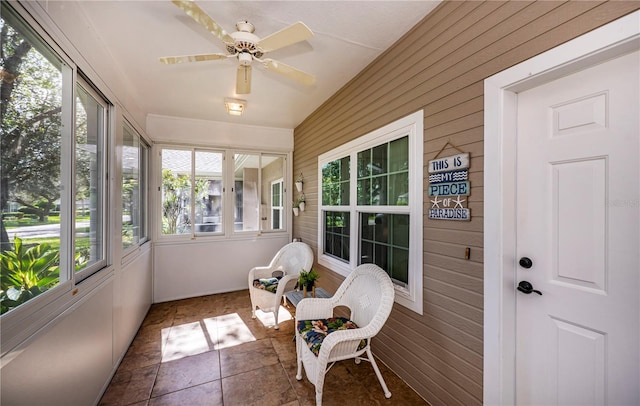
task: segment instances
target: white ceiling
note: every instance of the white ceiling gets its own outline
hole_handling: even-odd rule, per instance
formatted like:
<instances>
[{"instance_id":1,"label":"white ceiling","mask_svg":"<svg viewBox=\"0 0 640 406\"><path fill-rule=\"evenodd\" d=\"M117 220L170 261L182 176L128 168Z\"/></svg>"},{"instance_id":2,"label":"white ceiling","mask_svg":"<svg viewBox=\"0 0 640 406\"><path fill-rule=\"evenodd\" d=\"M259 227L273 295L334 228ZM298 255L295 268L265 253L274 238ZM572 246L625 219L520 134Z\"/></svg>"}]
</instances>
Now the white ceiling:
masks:
<instances>
[{"instance_id":1,"label":"white ceiling","mask_svg":"<svg viewBox=\"0 0 640 406\"><path fill-rule=\"evenodd\" d=\"M262 38L297 21L303 21L315 34L312 39L270 52L268 57L315 75L318 79L313 87L304 86L266 69L254 62L251 94L235 95L236 59L169 65L159 63L159 57L209 53L226 53L224 43L197 23L170 1L85 1L77 2L105 46L137 104L144 113L283 128L294 128L331 96L431 11L440 1L198 1L199 6L228 32L234 31L236 21L247 20L255 25L255 35ZM247 100L247 107L242 117L233 117L226 114L223 104L224 97L235 97Z\"/></svg>"}]
</instances>

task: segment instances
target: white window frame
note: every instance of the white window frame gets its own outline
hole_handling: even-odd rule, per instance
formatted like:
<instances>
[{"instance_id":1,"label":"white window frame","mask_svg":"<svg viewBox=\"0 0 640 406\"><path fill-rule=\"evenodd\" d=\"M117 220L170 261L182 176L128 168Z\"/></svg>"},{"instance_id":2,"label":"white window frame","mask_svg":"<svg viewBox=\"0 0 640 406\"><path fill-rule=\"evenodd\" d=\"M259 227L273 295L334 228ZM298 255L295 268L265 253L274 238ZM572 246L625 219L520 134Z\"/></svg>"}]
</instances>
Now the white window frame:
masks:
<instances>
[{"instance_id":1,"label":"white window frame","mask_svg":"<svg viewBox=\"0 0 640 406\"><path fill-rule=\"evenodd\" d=\"M125 118L122 123L123 128L128 127L129 131L136 137L138 137L139 144L138 155L138 171L139 193L138 200L139 222L138 226L139 232L139 241L127 247L122 247L123 251L123 258L134 252L144 244L149 241L149 181L151 148L148 142L144 138L141 133L131 121ZM121 174L120 182L123 182L123 172L121 167ZM124 166L124 161L120 163Z\"/></svg>"},{"instance_id":2,"label":"white window frame","mask_svg":"<svg viewBox=\"0 0 640 406\"><path fill-rule=\"evenodd\" d=\"M318 263L345 277L358 266L359 238L359 214L365 212L382 212L392 214L408 214L410 218L409 253L409 264L408 285L404 287L394 284L396 292L396 302L419 314L423 314L423 236L423 128L424 112L420 110L340 146L319 156L318 161L318 186L319 184L317 226ZM409 161L409 202L407 206L385 206L357 205L357 154L362 151L401 138L408 135ZM350 157L349 205L337 206L326 206L322 204L322 167L326 164L346 156ZM347 262L324 253L324 211L346 211L350 213L350 258Z\"/></svg>"},{"instance_id":3,"label":"white window frame","mask_svg":"<svg viewBox=\"0 0 640 406\"><path fill-rule=\"evenodd\" d=\"M285 179L281 178L270 182L270 218L270 229L273 231L278 231L282 230L286 228L283 223L284 217L284 180ZM279 184L280 192L280 205L276 206L272 206L273 187L275 184ZM274 229L274 225L273 221L275 216L274 215L274 209L279 209L279 221L280 229Z\"/></svg>"},{"instance_id":4,"label":"white window frame","mask_svg":"<svg viewBox=\"0 0 640 406\"><path fill-rule=\"evenodd\" d=\"M288 179L290 169L288 165L290 154L276 151L253 150L211 147L190 146L170 144L156 144L153 155L156 160L154 164L157 195L155 206L155 215L157 225L154 234L157 242L197 240L201 238L218 239L244 239L267 234L288 234L290 227L290 219L285 212L287 195L287 190L284 179ZM175 234L162 234L162 227L163 212L162 207L162 154L163 150L177 150L190 151L192 159L190 176L192 181L191 194L191 216L194 217L194 194L193 181L195 177L195 152L206 152L221 153L223 157L223 174L222 229L215 232L195 232L192 226L191 233ZM282 178L282 210L281 229L275 230L263 229L262 221L259 221L259 230L235 230L234 217L235 203L235 154L246 154L258 157L260 168L264 156L280 157L284 160ZM258 195L262 194L262 169L258 173Z\"/></svg>"},{"instance_id":5,"label":"white window frame","mask_svg":"<svg viewBox=\"0 0 640 406\"><path fill-rule=\"evenodd\" d=\"M74 227L76 223L77 210L76 203L76 177L75 168L77 156L76 153L76 144L75 123L77 112L75 107L76 99L78 92L78 87L82 87L85 92L89 95L102 107L103 111L100 145L102 149L102 154L100 163L98 185L102 192L99 203L100 205L99 209L100 235L96 237L103 243L100 248L102 252L102 258L80 270L75 271L75 282L77 283L106 267L108 265L108 261L111 250L110 243L110 238L108 238L110 220L109 197L110 187L108 184L107 174L111 158L110 156L109 141L111 138L111 123L109 118L112 113L112 108L108 101L94 89L93 85L79 75L78 74L74 83L74 129L73 144L74 150L73 161L74 165L73 174L73 191L74 193L72 202L73 206L72 214ZM75 253L76 237L75 229L71 235Z\"/></svg>"}]
</instances>

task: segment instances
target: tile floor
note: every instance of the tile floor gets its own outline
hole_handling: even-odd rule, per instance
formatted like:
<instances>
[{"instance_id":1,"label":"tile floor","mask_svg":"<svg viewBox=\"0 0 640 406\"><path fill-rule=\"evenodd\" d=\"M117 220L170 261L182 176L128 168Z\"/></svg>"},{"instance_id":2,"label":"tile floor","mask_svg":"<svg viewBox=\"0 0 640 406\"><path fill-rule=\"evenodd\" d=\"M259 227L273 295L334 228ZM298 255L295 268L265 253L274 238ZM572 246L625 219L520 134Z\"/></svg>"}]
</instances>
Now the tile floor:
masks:
<instances>
[{"instance_id":1,"label":"tile floor","mask_svg":"<svg viewBox=\"0 0 640 406\"><path fill-rule=\"evenodd\" d=\"M315 390L305 377L300 381L295 380L296 368L295 344L292 340L294 330L292 316L295 308L289 304L288 310L281 307L279 330L273 329L273 316L258 311L258 318L252 320L248 290L156 304L152 306L128 351L101 400L100 405L124 405L147 406L170 405L230 405L292 406L315 405ZM323 405L427 405L424 400L379 361L379 366L392 394L391 399L386 399L370 364L366 362L357 365L351 360L337 362L325 378Z\"/></svg>"}]
</instances>

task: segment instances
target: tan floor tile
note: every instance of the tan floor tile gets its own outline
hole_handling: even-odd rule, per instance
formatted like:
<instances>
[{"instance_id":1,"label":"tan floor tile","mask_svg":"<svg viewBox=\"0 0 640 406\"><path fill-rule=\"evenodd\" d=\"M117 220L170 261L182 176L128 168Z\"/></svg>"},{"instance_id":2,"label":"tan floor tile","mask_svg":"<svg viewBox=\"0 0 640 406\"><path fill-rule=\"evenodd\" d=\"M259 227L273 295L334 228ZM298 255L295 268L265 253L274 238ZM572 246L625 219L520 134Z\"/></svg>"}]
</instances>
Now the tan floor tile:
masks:
<instances>
[{"instance_id":1,"label":"tan floor tile","mask_svg":"<svg viewBox=\"0 0 640 406\"><path fill-rule=\"evenodd\" d=\"M171 301L166 303L156 304L152 305L143 322L141 326L154 326L167 327L172 325L173 319L175 315L176 310L175 306L171 306Z\"/></svg>"},{"instance_id":2,"label":"tan floor tile","mask_svg":"<svg viewBox=\"0 0 640 406\"><path fill-rule=\"evenodd\" d=\"M99 404L100 406L113 405L127 405L149 399L158 368L158 364L130 371L118 370L104 394Z\"/></svg>"},{"instance_id":3,"label":"tan floor tile","mask_svg":"<svg viewBox=\"0 0 640 406\"><path fill-rule=\"evenodd\" d=\"M233 347L225 348L220 351L220 361L222 377L227 377L252 370L279 363L276 353L269 339L265 339L246 343Z\"/></svg>"},{"instance_id":4,"label":"tan floor tile","mask_svg":"<svg viewBox=\"0 0 640 406\"><path fill-rule=\"evenodd\" d=\"M165 394L220 379L220 369L219 356L217 351L210 351L202 354L187 357L161 364L158 371L156 381L152 393L152 397L156 397Z\"/></svg>"},{"instance_id":5,"label":"tan floor tile","mask_svg":"<svg viewBox=\"0 0 640 406\"><path fill-rule=\"evenodd\" d=\"M281 362L288 361L296 361L296 354L295 341L293 341L293 333L287 335L272 337L271 342Z\"/></svg>"},{"instance_id":6,"label":"tan floor tile","mask_svg":"<svg viewBox=\"0 0 640 406\"><path fill-rule=\"evenodd\" d=\"M165 343L169 333L171 325L167 326L163 326L158 324L150 324L141 326L136 335L132 344L133 345L145 343L153 343L161 345Z\"/></svg>"},{"instance_id":7,"label":"tan floor tile","mask_svg":"<svg viewBox=\"0 0 640 406\"><path fill-rule=\"evenodd\" d=\"M278 406L292 402L296 400L296 393L292 388L282 367L280 364L274 364L222 379L223 397L225 406L242 405Z\"/></svg>"},{"instance_id":8,"label":"tan floor tile","mask_svg":"<svg viewBox=\"0 0 640 406\"><path fill-rule=\"evenodd\" d=\"M177 405L200 406L214 406L223 405L221 383L220 379L215 381L210 382L174 392L161 396L153 398L149 401L149 406L173 406Z\"/></svg>"},{"instance_id":9,"label":"tan floor tile","mask_svg":"<svg viewBox=\"0 0 640 406\"><path fill-rule=\"evenodd\" d=\"M127 352L120 365L119 370L127 371L139 369L145 367L159 364L162 358L162 353L161 346L156 343L146 344L138 343L134 341L134 342Z\"/></svg>"}]
</instances>

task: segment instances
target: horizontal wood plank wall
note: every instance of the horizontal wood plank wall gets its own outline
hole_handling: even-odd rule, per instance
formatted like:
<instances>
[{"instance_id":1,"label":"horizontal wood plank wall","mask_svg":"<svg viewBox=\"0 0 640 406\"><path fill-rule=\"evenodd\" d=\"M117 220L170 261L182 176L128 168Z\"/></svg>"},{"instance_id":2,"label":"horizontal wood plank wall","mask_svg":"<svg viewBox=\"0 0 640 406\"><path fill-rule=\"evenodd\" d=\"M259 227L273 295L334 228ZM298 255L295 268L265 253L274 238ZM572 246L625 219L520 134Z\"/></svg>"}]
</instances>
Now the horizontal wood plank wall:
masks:
<instances>
[{"instance_id":1,"label":"horizontal wood plank wall","mask_svg":"<svg viewBox=\"0 0 640 406\"><path fill-rule=\"evenodd\" d=\"M424 228L424 315L420 316L399 305L395 306L391 317L374 343L374 353L432 405L478 405L482 404L483 300L483 83L485 78L640 8L640 1L609 2L513 1L469 2L446 1L347 84L296 128L294 134L294 174L303 173L307 210L294 220L294 236L310 244L317 255L318 207L318 155L420 109L424 109L424 176L427 172L426 165L448 141L471 155L469 204L472 216L471 222L434 221L425 217L430 205L426 190L423 195L425 219L411 225ZM332 292L344 278L316 264L321 274L320 284ZM463 259L467 246L471 249L470 260ZM453 148L444 150L444 156L456 153Z\"/></svg>"}]
</instances>

